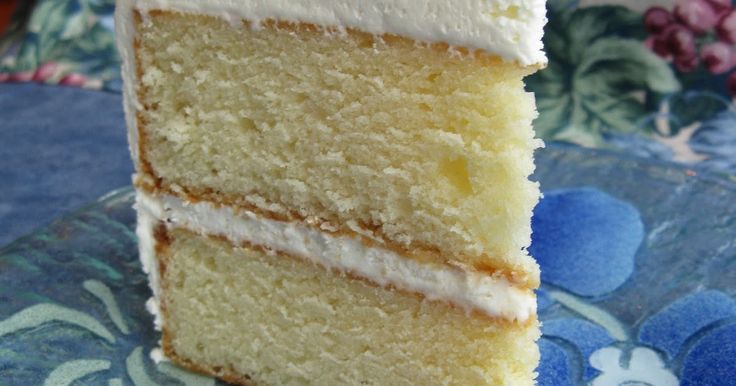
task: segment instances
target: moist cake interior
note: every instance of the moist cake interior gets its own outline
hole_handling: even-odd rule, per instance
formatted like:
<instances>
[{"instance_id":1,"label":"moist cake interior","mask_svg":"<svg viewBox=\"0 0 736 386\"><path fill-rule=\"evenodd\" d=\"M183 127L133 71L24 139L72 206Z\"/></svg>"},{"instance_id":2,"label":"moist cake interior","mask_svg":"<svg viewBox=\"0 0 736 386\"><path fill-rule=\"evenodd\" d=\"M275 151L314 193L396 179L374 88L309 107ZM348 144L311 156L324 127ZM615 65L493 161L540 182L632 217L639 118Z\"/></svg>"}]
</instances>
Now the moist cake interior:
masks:
<instances>
[{"instance_id":1,"label":"moist cake interior","mask_svg":"<svg viewBox=\"0 0 736 386\"><path fill-rule=\"evenodd\" d=\"M534 172L533 151L541 145L531 127L536 114L533 95L524 90L524 78L546 63L541 47L544 0L487 0L466 3L431 0L410 7L405 0L117 0L116 25L123 64L126 117L136 174L139 249L154 295L148 304L162 333L163 356L186 368L243 385L361 384L370 385L533 385L539 356L535 290L539 284L539 268L526 250L530 242L532 209L539 199L539 185L528 178Z\"/></svg>"},{"instance_id":2,"label":"moist cake interior","mask_svg":"<svg viewBox=\"0 0 736 386\"><path fill-rule=\"evenodd\" d=\"M523 249L530 243L530 214L538 198L538 187L527 178L533 171L532 153L540 142L532 137L533 95L524 91L523 77L532 70L479 52L449 51L446 45L429 45L390 35L376 36L352 30L344 32L302 24L268 23L255 30L246 20L235 24L213 17L151 10L145 17L138 17L137 62L141 86L138 93L143 108L138 115L143 177L156 189L198 200L205 200L257 210L270 217L308 220L332 231L359 233L417 258L458 263L491 273L501 273L528 289L538 286L538 267Z\"/></svg>"},{"instance_id":3,"label":"moist cake interior","mask_svg":"<svg viewBox=\"0 0 736 386\"><path fill-rule=\"evenodd\" d=\"M213 373L237 383L264 385L320 384L327 385L350 384L376 385L379 378L382 385L418 385L441 384L466 385L527 385L532 377L539 355L534 343L539 334L536 318L518 323L493 320L481 313L470 313L446 303L428 301L420 295L394 289L384 289L369 282L340 273L327 271L322 267L304 260L247 246L232 246L230 242L214 237L202 236L183 229L168 230L160 224L158 234L162 287L165 294L162 306L167 326L163 339L165 355L187 362L202 371ZM237 375L248 374L249 379Z\"/></svg>"}]
</instances>

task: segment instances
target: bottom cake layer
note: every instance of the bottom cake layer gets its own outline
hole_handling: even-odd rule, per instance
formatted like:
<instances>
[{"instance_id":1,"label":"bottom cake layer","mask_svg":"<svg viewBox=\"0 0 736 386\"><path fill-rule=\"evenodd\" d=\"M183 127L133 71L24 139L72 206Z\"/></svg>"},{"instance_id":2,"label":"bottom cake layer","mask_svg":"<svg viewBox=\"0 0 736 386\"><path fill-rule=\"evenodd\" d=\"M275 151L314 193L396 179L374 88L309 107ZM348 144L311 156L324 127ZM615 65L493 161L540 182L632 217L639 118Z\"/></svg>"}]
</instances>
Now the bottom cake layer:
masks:
<instances>
[{"instance_id":1,"label":"bottom cake layer","mask_svg":"<svg viewBox=\"0 0 736 386\"><path fill-rule=\"evenodd\" d=\"M163 315L163 350L167 357L188 368L215 375L231 382L261 385L341 384L388 385L532 385L539 354L535 342L539 335L538 322L534 319L521 324L491 318L479 313L469 313L443 302L429 301L419 295L380 287L344 274L330 271L304 260L251 248L234 246L225 240L199 235L180 229L164 231L162 226L156 249L161 283L161 311Z\"/></svg>"}]
</instances>

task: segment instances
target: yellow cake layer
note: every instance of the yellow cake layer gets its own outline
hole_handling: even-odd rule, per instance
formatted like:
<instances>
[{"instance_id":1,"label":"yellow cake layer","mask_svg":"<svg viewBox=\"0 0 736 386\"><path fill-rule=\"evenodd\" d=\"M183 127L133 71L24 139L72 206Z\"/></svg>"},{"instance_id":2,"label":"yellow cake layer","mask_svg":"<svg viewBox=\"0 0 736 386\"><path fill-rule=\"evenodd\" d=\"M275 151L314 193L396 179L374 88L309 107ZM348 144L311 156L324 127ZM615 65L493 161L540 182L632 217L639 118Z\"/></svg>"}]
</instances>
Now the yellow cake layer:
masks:
<instances>
[{"instance_id":1,"label":"yellow cake layer","mask_svg":"<svg viewBox=\"0 0 736 386\"><path fill-rule=\"evenodd\" d=\"M137 89L143 109L138 112L141 161L139 171L148 182L162 189L229 204L259 208L273 215L303 218L331 224L326 229L358 231L406 250L431 252L443 259L470 264L481 270L513 271L528 288L538 285L538 268L523 250L530 242L530 216L539 194L537 185L526 178L534 171L532 155L539 142L533 138L532 121L536 115L533 95L524 91L523 77L533 70L481 54L470 54L437 45L430 46L394 36L376 37L355 31L332 31L311 26L270 23L253 30L246 21L235 25L216 18L158 11L139 18L136 37L137 64L141 86Z\"/></svg>"},{"instance_id":2,"label":"yellow cake layer","mask_svg":"<svg viewBox=\"0 0 736 386\"><path fill-rule=\"evenodd\" d=\"M539 356L535 342L539 335L538 323L533 319L521 324L468 313L442 302L431 302L416 294L381 288L361 280L327 270L303 260L244 247L235 247L228 242L176 229L159 235L158 251L162 290L161 300L164 324L163 348L166 354L180 364L233 381L263 385L530 385Z\"/></svg>"}]
</instances>

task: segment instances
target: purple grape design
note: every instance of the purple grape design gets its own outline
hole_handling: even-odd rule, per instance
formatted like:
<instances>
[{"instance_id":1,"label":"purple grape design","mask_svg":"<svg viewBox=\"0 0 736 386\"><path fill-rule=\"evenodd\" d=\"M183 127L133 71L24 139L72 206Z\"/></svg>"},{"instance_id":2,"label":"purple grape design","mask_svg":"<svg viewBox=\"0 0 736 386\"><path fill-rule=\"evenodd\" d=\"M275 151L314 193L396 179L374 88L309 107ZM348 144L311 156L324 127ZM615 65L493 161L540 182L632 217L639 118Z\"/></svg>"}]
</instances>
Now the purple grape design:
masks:
<instances>
[{"instance_id":1,"label":"purple grape design","mask_svg":"<svg viewBox=\"0 0 736 386\"><path fill-rule=\"evenodd\" d=\"M670 61L679 72L685 74L697 71L701 66L712 75L728 74L727 87L730 96L736 96L736 65L736 10L730 0L677 0L672 10L657 6L649 8L643 15L644 26L649 34L646 44L656 54L666 60Z\"/></svg>"}]
</instances>

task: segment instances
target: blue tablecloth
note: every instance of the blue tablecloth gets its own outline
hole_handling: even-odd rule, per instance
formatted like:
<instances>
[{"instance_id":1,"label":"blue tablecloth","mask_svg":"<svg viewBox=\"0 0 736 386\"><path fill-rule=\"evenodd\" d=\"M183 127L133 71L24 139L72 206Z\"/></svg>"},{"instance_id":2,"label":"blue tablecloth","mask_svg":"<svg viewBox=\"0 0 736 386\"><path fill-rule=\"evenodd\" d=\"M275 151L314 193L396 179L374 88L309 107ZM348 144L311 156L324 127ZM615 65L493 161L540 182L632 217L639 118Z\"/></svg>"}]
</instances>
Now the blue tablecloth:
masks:
<instances>
[{"instance_id":1,"label":"blue tablecloth","mask_svg":"<svg viewBox=\"0 0 736 386\"><path fill-rule=\"evenodd\" d=\"M128 185L133 171L128 152L121 98L118 94L67 87L59 87L28 83L24 84L0 84L0 185L0 247L115 188Z\"/></svg>"}]
</instances>

